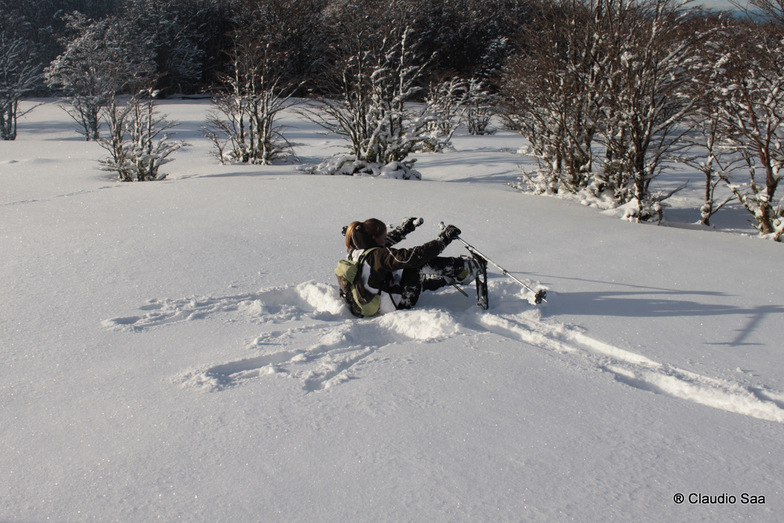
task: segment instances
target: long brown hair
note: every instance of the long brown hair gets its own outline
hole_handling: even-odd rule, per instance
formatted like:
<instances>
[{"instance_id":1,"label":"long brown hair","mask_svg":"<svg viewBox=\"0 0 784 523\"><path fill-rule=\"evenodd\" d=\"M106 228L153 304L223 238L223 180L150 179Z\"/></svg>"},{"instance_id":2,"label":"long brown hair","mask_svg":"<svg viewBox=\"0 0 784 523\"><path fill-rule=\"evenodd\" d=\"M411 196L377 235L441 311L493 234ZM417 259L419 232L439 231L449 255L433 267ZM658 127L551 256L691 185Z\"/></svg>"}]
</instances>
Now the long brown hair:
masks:
<instances>
[{"instance_id":1,"label":"long brown hair","mask_svg":"<svg viewBox=\"0 0 784 523\"><path fill-rule=\"evenodd\" d=\"M345 240L347 250L358 249L366 249L377 245L374 238L380 236L386 232L387 228L385 224L380 220L372 218L363 222L355 221L348 226L346 231Z\"/></svg>"}]
</instances>

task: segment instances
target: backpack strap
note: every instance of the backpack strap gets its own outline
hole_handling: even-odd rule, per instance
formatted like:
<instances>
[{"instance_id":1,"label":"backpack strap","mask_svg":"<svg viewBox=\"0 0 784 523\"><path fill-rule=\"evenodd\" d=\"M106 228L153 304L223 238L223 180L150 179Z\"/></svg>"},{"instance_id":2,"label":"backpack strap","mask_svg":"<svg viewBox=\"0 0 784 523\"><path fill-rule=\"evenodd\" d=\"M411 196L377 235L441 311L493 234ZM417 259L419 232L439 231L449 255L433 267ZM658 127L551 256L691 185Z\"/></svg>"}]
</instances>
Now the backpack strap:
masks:
<instances>
[{"instance_id":1,"label":"backpack strap","mask_svg":"<svg viewBox=\"0 0 784 523\"><path fill-rule=\"evenodd\" d=\"M376 246L364 250L362 254L360 256L357 261L357 263L362 264L365 260L366 257L373 251L380 248Z\"/></svg>"},{"instance_id":2,"label":"backpack strap","mask_svg":"<svg viewBox=\"0 0 784 523\"><path fill-rule=\"evenodd\" d=\"M377 246L366 249L362 252L357 261L357 273L353 283L352 284L359 289L361 295L367 299L369 299L368 297L369 293L363 284L362 277L361 279L362 269L363 265L368 255L373 251L380 248ZM381 290L377 293L380 294Z\"/></svg>"},{"instance_id":3,"label":"backpack strap","mask_svg":"<svg viewBox=\"0 0 784 523\"><path fill-rule=\"evenodd\" d=\"M374 315L378 309L381 291L371 292L364 284L362 277L362 269L367 256L373 251L381 247L376 246L367 249L361 254L357 261L357 273L352 284L352 297L362 311L361 314L363 316Z\"/></svg>"}]
</instances>

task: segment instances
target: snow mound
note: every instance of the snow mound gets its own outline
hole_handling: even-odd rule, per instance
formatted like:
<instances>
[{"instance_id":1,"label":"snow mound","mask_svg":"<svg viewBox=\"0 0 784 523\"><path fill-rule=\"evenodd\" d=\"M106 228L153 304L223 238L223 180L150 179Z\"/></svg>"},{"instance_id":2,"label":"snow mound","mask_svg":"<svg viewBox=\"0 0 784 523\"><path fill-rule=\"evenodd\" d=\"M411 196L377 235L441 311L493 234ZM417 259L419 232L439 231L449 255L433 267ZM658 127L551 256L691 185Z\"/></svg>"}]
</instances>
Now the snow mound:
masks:
<instances>
[{"instance_id":1,"label":"snow mound","mask_svg":"<svg viewBox=\"0 0 784 523\"><path fill-rule=\"evenodd\" d=\"M334 315L344 315L347 310L345 303L337 293L335 288L322 283L312 282L306 282L296 286L296 291L299 297L306 303L312 307L315 312L323 312Z\"/></svg>"},{"instance_id":2,"label":"snow mound","mask_svg":"<svg viewBox=\"0 0 784 523\"><path fill-rule=\"evenodd\" d=\"M366 176L395 179L408 180L421 180L422 177L420 172L401 162L397 161L393 161L387 164L372 163L359 160L354 156L348 155L336 155L315 166L308 167L302 170L310 174L327 175Z\"/></svg>"},{"instance_id":3,"label":"snow mound","mask_svg":"<svg viewBox=\"0 0 784 523\"><path fill-rule=\"evenodd\" d=\"M423 341L442 339L450 337L458 333L460 329L454 318L447 312L436 310L411 310L407 311L398 311L394 314L389 314L378 318L378 325L409 339Z\"/></svg>"}]
</instances>

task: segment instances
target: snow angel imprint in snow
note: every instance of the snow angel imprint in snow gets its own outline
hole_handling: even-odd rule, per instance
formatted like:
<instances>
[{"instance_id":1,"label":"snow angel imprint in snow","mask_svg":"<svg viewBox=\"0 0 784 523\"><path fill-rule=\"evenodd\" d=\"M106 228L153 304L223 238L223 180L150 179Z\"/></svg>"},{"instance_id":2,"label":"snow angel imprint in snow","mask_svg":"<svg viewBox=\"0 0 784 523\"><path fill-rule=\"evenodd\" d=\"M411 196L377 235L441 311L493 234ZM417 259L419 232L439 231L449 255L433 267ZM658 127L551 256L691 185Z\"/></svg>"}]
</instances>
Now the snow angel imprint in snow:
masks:
<instances>
[{"instance_id":1,"label":"snow angel imprint in snow","mask_svg":"<svg viewBox=\"0 0 784 523\"><path fill-rule=\"evenodd\" d=\"M341 295L355 316L370 316L402 309L411 309L416 305L422 290L435 290L448 285L460 285L472 282L476 276L477 266L473 259L466 257L445 257L439 256L449 243L457 238L461 231L453 225L445 226L436 239L412 248L392 248L424 222L421 218L406 218L400 225L389 230L382 221L372 218L362 222L354 221L344 229L348 259L339 263L336 272L341 289Z\"/></svg>"}]
</instances>

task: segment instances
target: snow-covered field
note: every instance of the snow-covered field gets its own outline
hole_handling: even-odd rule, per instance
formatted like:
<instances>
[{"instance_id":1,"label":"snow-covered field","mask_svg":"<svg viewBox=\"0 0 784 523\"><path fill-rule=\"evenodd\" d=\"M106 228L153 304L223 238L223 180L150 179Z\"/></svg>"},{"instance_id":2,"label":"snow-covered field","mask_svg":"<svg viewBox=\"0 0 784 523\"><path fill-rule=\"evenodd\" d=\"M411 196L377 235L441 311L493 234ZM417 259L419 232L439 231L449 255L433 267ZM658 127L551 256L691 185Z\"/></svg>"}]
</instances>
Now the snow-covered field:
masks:
<instances>
[{"instance_id":1,"label":"snow-covered field","mask_svg":"<svg viewBox=\"0 0 784 523\"><path fill-rule=\"evenodd\" d=\"M21 120L18 141L0 143L0 402L0 522L151 521L778 521L784 511L784 394L782 245L737 233L752 231L737 208L717 215L718 232L696 228L700 177L688 171L672 177L672 185L691 177L690 191L676 196L667 227L631 224L570 201L524 195L508 187L528 160L514 153L522 139L505 131L489 137L457 136L452 153L420 156L421 181L304 175L294 165L269 167L218 165L198 132L209 103L173 100L162 105L192 147L177 153L164 182L117 184L97 168L103 149L78 137L68 116L53 104L41 106ZM406 244L420 243L436 237L440 220L460 226L466 239L521 279L548 288L548 303L534 308L520 286L490 268L490 311L484 312L452 288L424 296L418 309L357 321L338 300L332 269L344 252L340 228L351 221L375 216L395 224L408 215L426 219ZM337 152L342 142L289 114L286 134L303 163L313 164ZM456 242L446 254L465 252Z\"/></svg>"}]
</instances>

